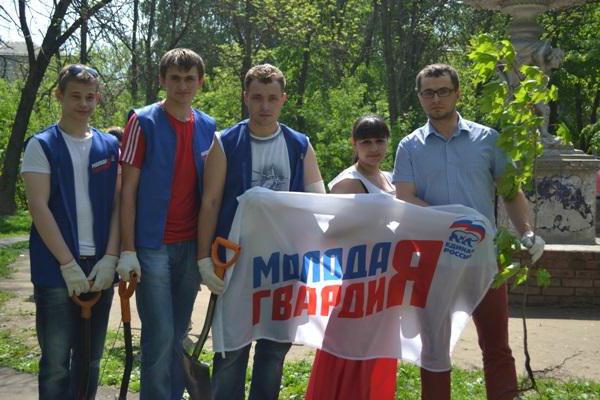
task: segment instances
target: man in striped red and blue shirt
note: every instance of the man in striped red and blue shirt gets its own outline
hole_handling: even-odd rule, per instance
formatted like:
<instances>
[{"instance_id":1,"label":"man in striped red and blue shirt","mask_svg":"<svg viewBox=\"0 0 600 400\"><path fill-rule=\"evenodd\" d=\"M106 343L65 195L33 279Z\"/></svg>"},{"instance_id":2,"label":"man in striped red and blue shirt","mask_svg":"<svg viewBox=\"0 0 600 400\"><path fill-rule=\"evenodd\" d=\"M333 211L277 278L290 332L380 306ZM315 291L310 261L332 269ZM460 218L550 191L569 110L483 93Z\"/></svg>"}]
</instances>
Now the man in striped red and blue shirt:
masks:
<instances>
[{"instance_id":1,"label":"man in striped red and blue shirt","mask_svg":"<svg viewBox=\"0 0 600 400\"><path fill-rule=\"evenodd\" d=\"M200 56L189 49L172 49L163 56L160 63L160 82L166 93L166 100L131 111L125 131L121 156L123 182L121 216L122 251L117 271L123 280L129 280L133 272L139 281L136 293L137 306L142 325L141 348L142 354L140 399L181 399L184 388L180 344L186 334L193 306L201 279L196 263L196 240L204 161L215 132L215 122L213 118L191 107L192 101L203 83L204 65Z\"/></svg>"}]
</instances>

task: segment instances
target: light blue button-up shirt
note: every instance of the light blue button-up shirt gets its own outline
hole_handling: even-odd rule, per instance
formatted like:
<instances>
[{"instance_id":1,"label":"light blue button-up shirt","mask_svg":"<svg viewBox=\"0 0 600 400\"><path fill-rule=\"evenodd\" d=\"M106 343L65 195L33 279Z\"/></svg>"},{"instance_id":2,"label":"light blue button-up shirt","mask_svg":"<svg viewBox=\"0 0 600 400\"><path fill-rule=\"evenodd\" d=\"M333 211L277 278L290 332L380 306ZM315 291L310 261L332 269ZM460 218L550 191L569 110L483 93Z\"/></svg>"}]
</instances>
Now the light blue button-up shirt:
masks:
<instances>
[{"instance_id":1,"label":"light blue button-up shirt","mask_svg":"<svg viewBox=\"0 0 600 400\"><path fill-rule=\"evenodd\" d=\"M459 116L456 130L448 140L436 130L429 122L401 140L397 148L393 178L393 182L413 182L416 187L416 196L431 205L461 204L475 209L484 215L494 224L494 211L495 179L502 175L508 159L496 145L499 134L493 129L464 119Z\"/></svg>"}]
</instances>

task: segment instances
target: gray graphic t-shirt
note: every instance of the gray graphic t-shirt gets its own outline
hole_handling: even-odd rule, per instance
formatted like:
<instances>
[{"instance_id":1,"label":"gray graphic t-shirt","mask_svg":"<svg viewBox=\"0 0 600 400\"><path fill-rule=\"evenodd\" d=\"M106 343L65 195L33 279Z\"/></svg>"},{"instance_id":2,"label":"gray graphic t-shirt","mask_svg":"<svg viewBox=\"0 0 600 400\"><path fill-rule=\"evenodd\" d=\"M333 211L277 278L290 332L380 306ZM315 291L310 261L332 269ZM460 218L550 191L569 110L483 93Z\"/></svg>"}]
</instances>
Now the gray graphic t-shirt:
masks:
<instances>
[{"instance_id":1,"label":"gray graphic t-shirt","mask_svg":"<svg viewBox=\"0 0 600 400\"><path fill-rule=\"evenodd\" d=\"M266 137L258 137L251 134L252 170L252 187L259 186L278 191L289 191L290 183L290 165L286 142L280 127L273 135Z\"/></svg>"}]
</instances>

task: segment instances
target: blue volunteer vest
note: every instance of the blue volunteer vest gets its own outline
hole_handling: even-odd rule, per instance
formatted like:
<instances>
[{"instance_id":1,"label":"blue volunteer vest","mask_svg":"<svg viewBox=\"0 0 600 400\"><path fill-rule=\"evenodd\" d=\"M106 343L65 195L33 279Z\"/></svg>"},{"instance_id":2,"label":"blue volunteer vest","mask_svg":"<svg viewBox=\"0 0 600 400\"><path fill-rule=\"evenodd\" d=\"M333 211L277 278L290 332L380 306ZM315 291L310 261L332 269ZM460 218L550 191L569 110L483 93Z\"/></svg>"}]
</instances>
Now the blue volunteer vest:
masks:
<instances>
[{"instance_id":1,"label":"blue volunteer vest","mask_svg":"<svg viewBox=\"0 0 600 400\"><path fill-rule=\"evenodd\" d=\"M217 224L216 235L227 238L238 206L237 198L247 190L251 188L252 163L250 134L247 119L223 131L221 135L221 140L227 161L227 170L222 201ZM304 192L304 160L308 147L308 140L305 135L290 128L285 125L280 124L286 143L289 157L290 169L290 191ZM226 253L221 247L219 255L223 261Z\"/></svg>"},{"instance_id":2,"label":"blue volunteer vest","mask_svg":"<svg viewBox=\"0 0 600 400\"><path fill-rule=\"evenodd\" d=\"M151 248L156 249L162 246L172 186L177 137L160 103L156 103L133 111L136 115L144 136L146 146L143 164L141 169L137 197L136 212L135 243L137 247ZM194 109L194 126L193 150L195 163L198 179L199 198L201 198L204 160L212 141L216 127L215 119L202 112Z\"/></svg>"},{"instance_id":3,"label":"blue volunteer vest","mask_svg":"<svg viewBox=\"0 0 600 400\"><path fill-rule=\"evenodd\" d=\"M67 146L57 126L53 125L34 136L41 145L50 166L50 193L48 206L54 217L64 240L75 258L79 258L79 248L73 166ZM87 171L89 178L89 194L93 215L93 229L96 258L101 258L105 253L109 235L118 168L119 146L116 138L92 128L93 134ZM33 223L30 233L31 279L35 285L45 287L66 287L60 271L59 263L44 243ZM86 275L91 271L83 270Z\"/></svg>"}]
</instances>

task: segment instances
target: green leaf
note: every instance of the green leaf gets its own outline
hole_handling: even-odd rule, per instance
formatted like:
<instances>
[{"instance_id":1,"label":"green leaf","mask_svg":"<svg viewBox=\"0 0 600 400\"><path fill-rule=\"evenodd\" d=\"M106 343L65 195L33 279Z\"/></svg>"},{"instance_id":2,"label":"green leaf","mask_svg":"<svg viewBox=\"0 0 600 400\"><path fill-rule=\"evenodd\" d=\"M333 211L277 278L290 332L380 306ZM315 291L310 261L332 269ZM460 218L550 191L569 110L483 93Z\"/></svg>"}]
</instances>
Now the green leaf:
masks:
<instances>
[{"instance_id":1,"label":"green leaf","mask_svg":"<svg viewBox=\"0 0 600 400\"><path fill-rule=\"evenodd\" d=\"M527 281L529 269L527 266L520 266L522 267L518 270L516 276L515 274L515 279L512 286L514 288L518 286L519 286Z\"/></svg>"},{"instance_id":2,"label":"green leaf","mask_svg":"<svg viewBox=\"0 0 600 400\"><path fill-rule=\"evenodd\" d=\"M558 126L556 133L556 136L560 138L563 143L568 144L566 143L571 143L572 138L571 133L568 127L565 123L561 121Z\"/></svg>"},{"instance_id":3,"label":"green leaf","mask_svg":"<svg viewBox=\"0 0 600 400\"><path fill-rule=\"evenodd\" d=\"M518 263L514 263L507 266L502 270L498 272L494 278L493 282L492 287L497 288L501 286L505 283L512 277L520 273L523 267Z\"/></svg>"},{"instance_id":4,"label":"green leaf","mask_svg":"<svg viewBox=\"0 0 600 400\"><path fill-rule=\"evenodd\" d=\"M547 269L543 268L538 268L536 272L536 282L539 287L545 287L549 286L551 277L551 275Z\"/></svg>"}]
</instances>

